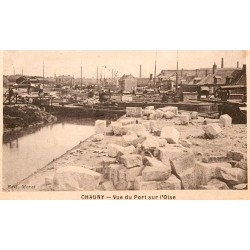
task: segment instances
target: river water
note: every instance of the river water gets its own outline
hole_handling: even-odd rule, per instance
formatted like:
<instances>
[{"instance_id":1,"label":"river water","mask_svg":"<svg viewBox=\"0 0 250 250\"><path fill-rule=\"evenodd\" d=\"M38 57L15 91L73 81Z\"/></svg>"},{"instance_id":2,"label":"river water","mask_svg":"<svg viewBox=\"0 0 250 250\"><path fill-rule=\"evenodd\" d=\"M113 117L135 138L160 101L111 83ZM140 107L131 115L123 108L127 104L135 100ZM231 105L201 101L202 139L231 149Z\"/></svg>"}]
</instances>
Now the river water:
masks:
<instances>
[{"instance_id":1,"label":"river water","mask_svg":"<svg viewBox=\"0 0 250 250\"><path fill-rule=\"evenodd\" d=\"M90 119L71 119L58 122L57 123L33 130L27 130L26 133L14 138L5 139L3 143L3 188L9 185L13 185L27 177L37 170L42 168L54 159L60 156L70 149L77 145L77 144L90 136L94 133L94 120Z\"/></svg>"}]
</instances>

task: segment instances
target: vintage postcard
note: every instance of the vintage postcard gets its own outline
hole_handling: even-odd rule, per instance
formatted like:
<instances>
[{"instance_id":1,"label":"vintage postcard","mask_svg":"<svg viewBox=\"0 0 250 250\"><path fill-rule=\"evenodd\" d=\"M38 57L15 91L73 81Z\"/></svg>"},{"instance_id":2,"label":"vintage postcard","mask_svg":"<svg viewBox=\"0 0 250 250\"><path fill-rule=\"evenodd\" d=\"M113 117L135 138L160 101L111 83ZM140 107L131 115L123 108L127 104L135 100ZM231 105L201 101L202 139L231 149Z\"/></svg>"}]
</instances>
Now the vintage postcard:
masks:
<instances>
[{"instance_id":1,"label":"vintage postcard","mask_svg":"<svg viewBox=\"0 0 250 250\"><path fill-rule=\"evenodd\" d=\"M231 50L178 51L160 50L95 50L70 51L40 50L34 51L1 51L1 101L2 123L0 199L61 199L146 200L215 199L250 199L247 145L247 98L249 75L249 51Z\"/></svg>"}]
</instances>

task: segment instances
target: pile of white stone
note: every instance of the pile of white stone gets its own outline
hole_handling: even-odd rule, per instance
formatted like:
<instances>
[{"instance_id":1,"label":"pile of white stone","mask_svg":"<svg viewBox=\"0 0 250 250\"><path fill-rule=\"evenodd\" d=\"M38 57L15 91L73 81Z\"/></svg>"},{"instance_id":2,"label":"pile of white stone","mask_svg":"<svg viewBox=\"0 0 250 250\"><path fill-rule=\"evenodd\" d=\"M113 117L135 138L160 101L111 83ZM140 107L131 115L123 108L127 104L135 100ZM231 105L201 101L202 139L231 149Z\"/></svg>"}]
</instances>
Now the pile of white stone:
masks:
<instances>
[{"instance_id":1,"label":"pile of white stone","mask_svg":"<svg viewBox=\"0 0 250 250\"><path fill-rule=\"evenodd\" d=\"M107 155L103 159L99 168L97 166L98 172L80 167L71 166L58 169L53 178L54 190L95 190L101 187L103 190L153 190L206 189L246 189L247 173L246 160L240 152L231 151L225 156L212 156L205 158L201 161L197 161L192 150L192 143L184 139L180 139L180 133L175 126L166 126L160 129L157 127L157 119L163 119L172 116L188 116L188 119L197 119L198 114L194 113L183 114L179 115L177 107L170 107L154 110L154 107L148 107L143 110L137 107L127 108L126 116L111 124L112 131L119 141L119 145L111 143L107 145ZM231 125L230 117L225 115L220 118L219 123L210 123L204 126L204 131L209 138L215 138L220 132L222 125L227 126ZM106 136L107 125L105 120L97 120L95 126L96 133L92 138L93 141L100 141ZM147 115L147 120L137 118L142 118ZM155 119L151 119L153 115Z\"/></svg>"}]
</instances>

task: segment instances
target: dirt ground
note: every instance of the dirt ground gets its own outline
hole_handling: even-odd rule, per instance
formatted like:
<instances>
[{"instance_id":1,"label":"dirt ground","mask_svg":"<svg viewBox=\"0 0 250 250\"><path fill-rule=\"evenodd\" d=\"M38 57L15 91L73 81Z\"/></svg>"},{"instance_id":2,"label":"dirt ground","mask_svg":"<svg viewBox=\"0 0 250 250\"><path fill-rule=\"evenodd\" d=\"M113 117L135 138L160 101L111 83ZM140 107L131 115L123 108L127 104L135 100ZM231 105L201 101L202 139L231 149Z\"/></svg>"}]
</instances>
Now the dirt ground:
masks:
<instances>
[{"instance_id":1,"label":"dirt ground","mask_svg":"<svg viewBox=\"0 0 250 250\"><path fill-rule=\"evenodd\" d=\"M56 170L61 167L68 166L84 166L94 170L99 166L103 156L107 156L107 145L110 143L114 143L122 145L121 140L121 136L112 136L108 135L101 142L93 142L91 137L82 142L78 145L50 163L42 169L38 171L19 183L18 182L18 187L15 191L38 191L52 191L50 183ZM180 139L188 139L192 144L191 148L194 152L197 160L200 160L204 157L210 155L217 156L221 155L221 156L225 155L228 151L233 150L242 152L246 157L247 153L247 124L234 124L230 127L224 128L218 138L212 139L208 139L204 136L204 132L202 128L203 124L203 118L199 117L199 120L194 120L188 125L179 125L178 118L174 118L169 120L163 119L157 121L157 125L160 129L165 126L174 126L180 133Z\"/></svg>"}]
</instances>

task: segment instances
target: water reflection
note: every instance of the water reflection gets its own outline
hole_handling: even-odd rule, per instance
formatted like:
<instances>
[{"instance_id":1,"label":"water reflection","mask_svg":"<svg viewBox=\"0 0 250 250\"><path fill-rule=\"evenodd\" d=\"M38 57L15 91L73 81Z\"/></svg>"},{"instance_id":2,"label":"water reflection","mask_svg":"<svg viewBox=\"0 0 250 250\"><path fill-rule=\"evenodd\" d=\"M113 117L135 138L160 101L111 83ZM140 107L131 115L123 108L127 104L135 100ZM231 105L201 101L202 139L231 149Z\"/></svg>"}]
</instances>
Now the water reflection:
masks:
<instances>
[{"instance_id":1,"label":"water reflection","mask_svg":"<svg viewBox=\"0 0 250 250\"><path fill-rule=\"evenodd\" d=\"M20 135L18 138L11 138L3 144L3 185L12 185L25 178L38 169L43 167L55 158L56 158L63 154L68 150L77 145L81 141L85 139L94 133L94 120L89 119L73 120L68 121L59 121L58 123L37 129L32 133L29 131Z\"/></svg>"}]
</instances>

